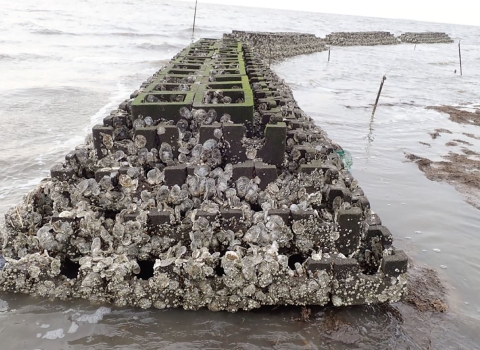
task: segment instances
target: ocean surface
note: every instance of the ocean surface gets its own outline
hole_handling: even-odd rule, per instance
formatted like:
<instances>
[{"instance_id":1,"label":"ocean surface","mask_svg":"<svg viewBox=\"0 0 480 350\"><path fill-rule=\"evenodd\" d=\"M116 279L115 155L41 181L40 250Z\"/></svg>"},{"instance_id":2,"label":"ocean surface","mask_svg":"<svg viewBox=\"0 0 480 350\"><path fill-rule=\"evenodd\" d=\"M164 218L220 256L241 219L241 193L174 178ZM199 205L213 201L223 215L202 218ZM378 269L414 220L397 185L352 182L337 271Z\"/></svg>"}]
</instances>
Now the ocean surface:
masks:
<instances>
[{"instance_id":1,"label":"ocean surface","mask_svg":"<svg viewBox=\"0 0 480 350\"><path fill-rule=\"evenodd\" d=\"M389 31L396 35L408 31L440 31L448 33L457 42L449 44L332 48L330 63L325 52L295 57L272 67L292 88L299 104L330 136L353 156L352 171L385 225L393 232L396 247L404 249L417 265L430 267L438 272L448 291L450 310L442 315L420 315L402 304L387 307L313 308L310 322L298 322L299 308L264 309L233 314L176 310L145 310L92 304L87 301L59 302L19 295L0 294L0 346L1 350L20 349L395 349L480 349L480 212L465 202L465 197L448 184L428 181L414 163L405 162L405 151L437 161L443 155L460 149L444 146L447 141L460 138L473 144L470 149L480 152L480 141L464 136L464 132L480 135L480 127L455 124L446 115L424 108L431 105L460 105L468 107L480 104L480 27L237 7L206 4L199 1L194 39L203 37L218 38L230 30L295 31L314 33L320 36L337 31ZM91 128L180 50L190 43L194 3L158 0L71 1L67 0L21 1L1 2L0 11L0 91L2 98L0 114L0 214L16 203L43 178L49 175L50 167L83 140ZM387 77L374 119L370 115L383 74ZM434 140L427 134L438 127L453 131ZM463 77L458 74L458 42L461 38Z\"/></svg>"}]
</instances>

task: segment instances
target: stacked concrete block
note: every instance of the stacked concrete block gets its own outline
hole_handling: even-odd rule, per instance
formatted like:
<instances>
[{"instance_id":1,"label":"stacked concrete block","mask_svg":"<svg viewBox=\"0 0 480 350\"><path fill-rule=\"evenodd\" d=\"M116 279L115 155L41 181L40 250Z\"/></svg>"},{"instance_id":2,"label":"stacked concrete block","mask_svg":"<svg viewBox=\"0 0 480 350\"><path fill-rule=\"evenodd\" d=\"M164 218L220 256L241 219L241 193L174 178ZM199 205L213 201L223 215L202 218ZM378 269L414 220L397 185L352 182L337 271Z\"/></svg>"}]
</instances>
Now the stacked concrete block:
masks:
<instances>
[{"instance_id":1,"label":"stacked concrete block","mask_svg":"<svg viewBox=\"0 0 480 350\"><path fill-rule=\"evenodd\" d=\"M265 305L351 305L398 301L405 289L408 257L393 246L392 234L371 209L367 197L336 154L342 150L298 106L290 89L263 61L264 43L272 34L239 33L253 48L230 36L222 40L205 39L194 43L175 56L169 64L151 77L121 105L92 130L92 137L67 155L64 162L52 168L50 178L45 180L16 207L6 213L6 231L0 234L2 253L7 263L0 270L0 290L52 298L83 298L97 302L160 308L181 307L192 311L204 307L214 311L250 310ZM278 33L273 35L278 49L290 56L320 49L323 44L314 35ZM152 98L161 95L191 95L190 103L162 102ZM152 110L143 109L148 95ZM231 103L235 96L245 102Z\"/></svg>"},{"instance_id":2,"label":"stacked concrete block","mask_svg":"<svg viewBox=\"0 0 480 350\"><path fill-rule=\"evenodd\" d=\"M362 46L385 45L394 45L399 43L399 42L394 35L388 32L374 31L369 32L336 32L326 35L326 41L328 45L339 46Z\"/></svg>"},{"instance_id":3,"label":"stacked concrete block","mask_svg":"<svg viewBox=\"0 0 480 350\"><path fill-rule=\"evenodd\" d=\"M419 43L453 43L453 41L448 34L441 32L407 32L399 35L399 40L404 43L411 43L415 44Z\"/></svg>"}]
</instances>

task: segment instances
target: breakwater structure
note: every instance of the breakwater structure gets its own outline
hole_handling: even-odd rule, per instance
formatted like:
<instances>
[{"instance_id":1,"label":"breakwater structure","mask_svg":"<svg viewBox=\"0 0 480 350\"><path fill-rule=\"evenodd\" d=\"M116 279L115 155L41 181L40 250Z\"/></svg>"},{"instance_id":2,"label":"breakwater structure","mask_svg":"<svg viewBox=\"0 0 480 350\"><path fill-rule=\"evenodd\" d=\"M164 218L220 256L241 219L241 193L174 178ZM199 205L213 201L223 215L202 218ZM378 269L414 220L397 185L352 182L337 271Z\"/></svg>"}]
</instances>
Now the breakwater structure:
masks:
<instances>
[{"instance_id":1,"label":"breakwater structure","mask_svg":"<svg viewBox=\"0 0 480 350\"><path fill-rule=\"evenodd\" d=\"M453 41L448 34L440 32L408 32L396 37L389 32L377 31L366 32L336 32L326 35L325 41L327 45L336 46L364 46L387 45L395 45L403 43L418 44L449 43L453 43Z\"/></svg>"},{"instance_id":2,"label":"breakwater structure","mask_svg":"<svg viewBox=\"0 0 480 350\"><path fill-rule=\"evenodd\" d=\"M0 270L0 290L59 299L81 298L101 302L142 307L224 310L231 311L255 309L264 305L357 305L398 301L405 291L408 258L404 252L393 247L391 234L371 208L365 193L341 161L342 149L299 108L290 89L266 64L256 49L235 38L202 39L184 49L95 127L84 143L66 155L64 162L51 168L51 175L25 196L23 202L5 213L5 227L0 237L3 265ZM278 40L275 50L303 53L301 43L293 50L290 40Z\"/></svg>"},{"instance_id":3,"label":"breakwater structure","mask_svg":"<svg viewBox=\"0 0 480 350\"><path fill-rule=\"evenodd\" d=\"M400 43L398 39L392 34L388 32L378 31L372 31L370 32L336 32L326 35L326 44L334 46L363 46L386 45L395 45Z\"/></svg>"},{"instance_id":4,"label":"breakwater structure","mask_svg":"<svg viewBox=\"0 0 480 350\"><path fill-rule=\"evenodd\" d=\"M445 33L441 32L407 32L402 34L398 37L401 42L406 43L415 43L413 44L422 43L451 43L455 42Z\"/></svg>"}]
</instances>

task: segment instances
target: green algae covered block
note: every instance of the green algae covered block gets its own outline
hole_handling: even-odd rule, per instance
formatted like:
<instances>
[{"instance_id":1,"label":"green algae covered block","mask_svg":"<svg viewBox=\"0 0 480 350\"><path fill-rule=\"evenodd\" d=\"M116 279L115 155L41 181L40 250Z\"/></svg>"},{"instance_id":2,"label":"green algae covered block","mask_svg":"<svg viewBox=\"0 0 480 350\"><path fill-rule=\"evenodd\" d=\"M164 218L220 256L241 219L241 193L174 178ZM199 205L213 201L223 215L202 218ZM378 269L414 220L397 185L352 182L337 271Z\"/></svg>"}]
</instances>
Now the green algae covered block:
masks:
<instances>
[{"instance_id":1,"label":"green algae covered block","mask_svg":"<svg viewBox=\"0 0 480 350\"><path fill-rule=\"evenodd\" d=\"M223 114L228 114L231 116L231 120L235 123L253 123L254 105L253 93L250 89L244 90L240 89L234 90L222 90L224 96L228 96L232 99L232 103L227 104L223 103L207 103L203 100L205 95L214 91L203 88L199 88L195 95L193 106L196 109L203 109L207 111L210 109L214 109L217 113L218 121ZM234 102L241 98L244 102L238 103Z\"/></svg>"},{"instance_id":2,"label":"green algae covered block","mask_svg":"<svg viewBox=\"0 0 480 350\"><path fill-rule=\"evenodd\" d=\"M199 84L179 83L172 83L154 82L146 87L144 91L145 93L148 92L153 92L155 93L179 91L183 92L190 91L195 91L199 86Z\"/></svg>"},{"instance_id":3,"label":"green algae covered block","mask_svg":"<svg viewBox=\"0 0 480 350\"><path fill-rule=\"evenodd\" d=\"M250 90L250 86L249 84L248 77L246 76L241 76L240 79L232 81L209 81L209 79L202 79L201 83L205 85L207 89L213 89L211 90L222 89L220 90L229 89L237 89L239 88L243 90Z\"/></svg>"},{"instance_id":4,"label":"green algae covered block","mask_svg":"<svg viewBox=\"0 0 480 350\"><path fill-rule=\"evenodd\" d=\"M179 111L182 107L191 108L195 94L193 91L163 91L161 92L153 92L141 93L136 97L131 106L133 119L137 118L141 115L145 117L149 116L155 120L161 119L178 121L181 117ZM153 96L155 102L149 102L148 96Z\"/></svg>"}]
</instances>

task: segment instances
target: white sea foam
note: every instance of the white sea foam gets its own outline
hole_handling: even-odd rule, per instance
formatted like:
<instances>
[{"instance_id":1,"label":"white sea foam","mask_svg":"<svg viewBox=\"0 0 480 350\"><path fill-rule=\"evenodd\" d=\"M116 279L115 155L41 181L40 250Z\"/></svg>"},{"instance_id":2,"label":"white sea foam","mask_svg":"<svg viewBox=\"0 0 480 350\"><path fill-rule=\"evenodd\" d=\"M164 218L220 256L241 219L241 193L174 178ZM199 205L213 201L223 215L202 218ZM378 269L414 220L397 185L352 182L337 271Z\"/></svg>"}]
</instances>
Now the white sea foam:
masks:
<instances>
[{"instance_id":1,"label":"white sea foam","mask_svg":"<svg viewBox=\"0 0 480 350\"><path fill-rule=\"evenodd\" d=\"M79 316L76 320L76 321L80 322L97 323L102 320L104 315L111 313L111 309L107 307L101 307L92 314L88 314Z\"/></svg>"},{"instance_id":2,"label":"white sea foam","mask_svg":"<svg viewBox=\"0 0 480 350\"><path fill-rule=\"evenodd\" d=\"M74 333L78 330L79 326L76 322L72 322L70 327L67 333Z\"/></svg>"},{"instance_id":3,"label":"white sea foam","mask_svg":"<svg viewBox=\"0 0 480 350\"><path fill-rule=\"evenodd\" d=\"M60 339L64 337L65 336L64 332L62 328L54 330L53 330L46 333L42 338L43 339L47 339L51 340Z\"/></svg>"}]
</instances>

